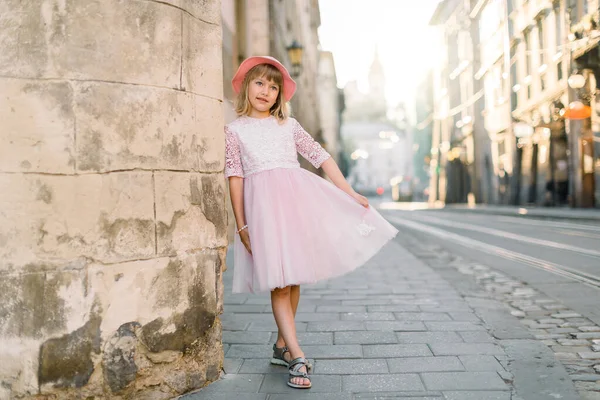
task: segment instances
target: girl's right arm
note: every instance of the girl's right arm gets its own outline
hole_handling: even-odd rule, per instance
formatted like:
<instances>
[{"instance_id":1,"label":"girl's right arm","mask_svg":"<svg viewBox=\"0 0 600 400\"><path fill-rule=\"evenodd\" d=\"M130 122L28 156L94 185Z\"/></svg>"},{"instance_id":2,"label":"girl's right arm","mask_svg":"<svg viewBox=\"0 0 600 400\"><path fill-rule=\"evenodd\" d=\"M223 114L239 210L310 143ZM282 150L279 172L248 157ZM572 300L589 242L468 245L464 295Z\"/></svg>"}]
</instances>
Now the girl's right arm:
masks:
<instances>
[{"instance_id":1,"label":"girl's right arm","mask_svg":"<svg viewBox=\"0 0 600 400\"><path fill-rule=\"evenodd\" d=\"M231 201L237 227L236 231L245 226L246 222L244 210L244 201L243 197L244 185L244 179L237 176L231 176L229 179L229 185ZM246 228L239 232L241 242L242 242L249 253L252 254L248 228Z\"/></svg>"}]
</instances>

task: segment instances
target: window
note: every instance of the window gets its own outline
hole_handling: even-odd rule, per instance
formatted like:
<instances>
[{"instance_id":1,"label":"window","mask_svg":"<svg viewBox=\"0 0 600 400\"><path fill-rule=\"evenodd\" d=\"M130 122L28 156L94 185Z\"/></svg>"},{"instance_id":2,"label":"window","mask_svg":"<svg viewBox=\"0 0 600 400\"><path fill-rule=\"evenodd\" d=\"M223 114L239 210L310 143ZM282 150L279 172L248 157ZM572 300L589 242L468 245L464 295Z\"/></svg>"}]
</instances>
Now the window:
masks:
<instances>
[{"instance_id":1,"label":"window","mask_svg":"<svg viewBox=\"0 0 600 400\"><path fill-rule=\"evenodd\" d=\"M532 53L531 44L531 32L532 31L528 30L524 32L525 54L525 75L530 77L531 73L531 51Z\"/></svg>"},{"instance_id":2,"label":"window","mask_svg":"<svg viewBox=\"0 0 600 400\"><path fill-rule=\"evenodd\" d=\"M545 22L543 18L539 18L537 21L538 41L539 57L540 65L546 64L546 44L544 38L545 34L545 30L544 28Z\"/></svg>"},{"instance_id":3,"label":"window","mask_svg":"<svg viewBox=\"0 0 600 400\"><path fill-rule=\"evenodd\" d=\"M562 80L563 78L562 61L558 61L557 66L557 78L558 80Z\"/></svg>"},{"instance_id":4,"label":"window","mask_svg":"<svg viewBox=\"0 0 600 400\"><path fill-rule=\"evenodd\" d=\"M516 52L516 46L512 46L510 54L511 55L510 78L511 107L511 111L515 111L518 107L518 92L519 88L518 83L519 82L518 75L518 62L515 56Z\"/></svg>"}]
</instances>

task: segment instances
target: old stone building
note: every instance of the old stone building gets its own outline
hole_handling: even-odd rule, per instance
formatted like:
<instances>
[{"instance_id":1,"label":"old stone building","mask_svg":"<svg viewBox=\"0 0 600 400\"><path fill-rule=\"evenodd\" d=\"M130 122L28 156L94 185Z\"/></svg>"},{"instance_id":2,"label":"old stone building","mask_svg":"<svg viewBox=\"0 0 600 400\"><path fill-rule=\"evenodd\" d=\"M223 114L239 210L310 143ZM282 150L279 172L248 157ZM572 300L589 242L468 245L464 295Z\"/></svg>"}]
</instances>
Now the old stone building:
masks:
<instances>
[{"instance_id":1,"label":"old stone building","mask_svg":"<svg viewBox=\"0 0 600 400\"><path fill-rule=\"evenodd\" d=\"M223 354L221 342L222 274L227 243L224 181L223 98L220 1L193 1L43 0L32 2L5 0L0 3L0 273L0 399L21 398L52 394L58 399L111 398L165 399L201 387L219 377Z\"/></svg>"}]
</instances>

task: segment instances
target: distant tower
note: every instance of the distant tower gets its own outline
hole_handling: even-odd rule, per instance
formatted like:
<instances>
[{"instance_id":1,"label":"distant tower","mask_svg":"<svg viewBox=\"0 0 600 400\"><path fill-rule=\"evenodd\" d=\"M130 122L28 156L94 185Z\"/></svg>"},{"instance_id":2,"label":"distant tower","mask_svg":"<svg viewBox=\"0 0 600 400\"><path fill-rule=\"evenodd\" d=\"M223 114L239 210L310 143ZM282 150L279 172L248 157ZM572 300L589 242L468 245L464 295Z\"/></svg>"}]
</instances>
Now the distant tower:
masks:
<instances>
[{"instance_id":1,"label":"distant tower","mask_svg":"<svg viewBox=\"0 0 600 400\"><path fill-rule=\"evenodd\" d=\"M369 98L372 105L371 116L374 119L386 119L387 105L385 97L385 76L379 54L378 48L376 47L373 61L370 68L368 80L369 82Z\"/></svg>"}]
</instances>

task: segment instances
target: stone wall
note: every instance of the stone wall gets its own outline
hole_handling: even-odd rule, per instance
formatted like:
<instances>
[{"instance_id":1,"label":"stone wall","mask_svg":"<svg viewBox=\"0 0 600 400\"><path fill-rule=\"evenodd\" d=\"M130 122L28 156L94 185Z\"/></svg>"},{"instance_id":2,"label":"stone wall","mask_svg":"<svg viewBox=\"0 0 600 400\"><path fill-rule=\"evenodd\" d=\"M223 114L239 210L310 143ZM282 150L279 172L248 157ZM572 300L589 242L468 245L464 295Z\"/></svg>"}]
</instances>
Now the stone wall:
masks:
<instances>
[{"instance_id":1,"label":"stone wall","mask_svg":"<svg viewBox=\"0 0 600 400\"><path fill-rule=\"evenodd\" d=\"M221 325L218 316L222 310L222 272L225 266L227 215L225 209L224 161L220 0L4 0L0 2L0 356L0 398L122 398L165 399L202 386L218 378L222 363Z\"/></svg>"}]
</instances>

